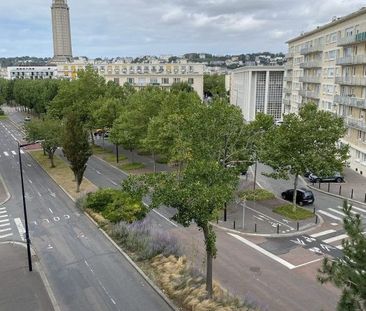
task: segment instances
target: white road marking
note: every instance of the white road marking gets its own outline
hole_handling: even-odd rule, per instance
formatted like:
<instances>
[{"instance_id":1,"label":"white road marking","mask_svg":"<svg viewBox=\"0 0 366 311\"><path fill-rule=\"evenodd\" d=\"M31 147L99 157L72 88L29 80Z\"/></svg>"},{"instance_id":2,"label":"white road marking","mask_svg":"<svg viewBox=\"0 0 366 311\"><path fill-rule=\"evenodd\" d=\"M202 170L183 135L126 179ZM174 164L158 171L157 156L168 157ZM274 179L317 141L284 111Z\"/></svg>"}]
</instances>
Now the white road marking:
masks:
<instances>
[{"instance_id":1,"label":"white road marking","mask_svg":"<svg viewBox=\"0 0 366 311\"><path fill-rule=\"evenodd\" d=\"M14 155L18 154L14 151L12 151L10 152Z\"/></svg>"},{"instance_id":2,"label":"white road marking","mask_svg":"<svg viewBox=\"0 0 366 311\"><path fill-rule=\"evenodd\" d=\"M178 227L178 225L173 222L169 219L154 209L153 208L153 212L154 212L163 218L171 224L176 227Z\"/></svg>"},{"instance_id":3,"label":"white road marking","mask_svg":"<svg viewBox=\"0 0 366 311\"><path fill-rule=\"evenodd\" d=\"M11 133L11 137L15 140L17 140L15 136L12 134Z\"/></svg>"},{"instance_id":4,"label":"white road marking","mask_svg":"<svg viewBox=\"0 0 366 311\"><path fill-rule=\"evenodd\" d=\"M8 152L5 151L3 152L5 156L9 156Z\"/></svg>"},{"instance_id":5,"label":"white road marking","mask_svg":"<svg viewBox=\"0 0 366 311\"><path fill-rule=\"evenodd\" d=\"M22 240L25 241L25 229L20 218L15 218L14 221L15 223L19 233Z\"/></svg>"},{"instance_id":6,"label":"white road marking","mask_svg":"<svg viewBox=\"0 0 366 311\"><path fill-rule=\"evenodd\" d=\"M37 194L41 197L42 196L40 192L37 192Z\"/></svg>"},{"instance_id":7,"label":"white road marking","mask_svg":"<svg viewBox=\"0 0 366 311\"><path fill-rule=\"evenodd\" d=\"M343 246L342 245L338 245L337 247L336 245L336 248L342 250L343 248Z\"/></svg>"},{"instance_id":8,"label":"white road marking","mask_svg":"<svg viewBox=\"0 0 366 311\"><path fill-rule=\"evenodd\" d=\"M0 214L3 214L8 212L5 210L1 211L0 210Z\"/></svg>"},{"instance_id":9,"label":"white road marking","mask_svg":"<svg viewBox=\"0 0 366 311\"><path fill-rule=\"evenodd\" d=\"M329 230L322 231L311 235L310 236L315 238L318 237L332 233L333 233L337 231L333 229L329 229Z\"/></svg>"},{"instance_id":10,"label":"white road marking","mask_svg":"<svg viewBox=\"0 0 366 311\"><path fill-rule=\"evenodd\" d=\"M249 207L250 206L246 206L246 209L252 210L254 212L259 214L265 218L265 219L267 218L271 220L277 224L278 223L289 228L293 230L293 229L295 229L290 226L275 219L270 217L267 215Z\"/></svg>"},{"instance_id":11,"label":"white road marking","mask_svg":"<svg viewBox=\"0 0 366 311\"><path fill-rule=\"evenodd\" d=\"M49 208L49 210L53 215L53 212L51 208Z\"/></svg>"},{"instance_id":12,"label":"white road marking","mask_svg":"<svg viewBox=\"0 0 366 311\"><path fill-rule=\"evenodd\" d=\"M0 218L9 217L7 214L5 215L0 215Z\"/></svg>"},{"instance_id":13,"label":"white road marking","mask_svg":"<svg viewBox=\"0 0 366 311\"><path fill-rule=\"evenodd\" d=\"M47 249L53 249L53 247L49 244L48 243Z\"/></svg>"},{"instance_id":14,"label":"white road marking","mask_svg":"<svg viewBox=\"0 0 366 311\"><path fill-rule=\"evenodd\" d=\"M0 224L0 227L10 226L10 223L6 223L4 224Z\"/></svg>"},{"instance_id":15,"label":"white road marking","mask_svg":"<svg viewBox=\"0 0 366 311\"><path fill-rule=\"evenodd\" d=\"M318 213L320 213L329 217L336 220L342 221L343 220L339 217L333 215L327 212L322 210L318 210Z\"/></svg>"},{"instance_id":16,"label":"white road marking","mask_svg":"<svg viewBox=\"0 0 366 311\"><path fill-rule=\"evenodd\" d=\"M96 173L100 175L101 175L101 172L97 170L96 169Z\"/></svg>"},{"instance_id":17,"label":"white road marking","mask_svg":"<svg viewBox=\"0 0 366 311\"><path fill-rule=\"evenodd\" d=\"M5 210L6 210L6 207L2 207L1 206L0 211Z\"/></svg>"},{"instance_id":18,"label":"white road marking","mask_svg":"<svg viewBox=\"0 0 366 311\"><path fill-rule=\"evenodd\" d=\"M358 207L352 206L353 211L354 210L357 210L361 212L366 213L366 211L363 209Z\"/></svg>"},{"instance_id":19,"label":"white road marking","mask_svg":"<svg viewBox=\"0 0 366 311\"><path fill-rule=\"evenodd\" d=\"M24 154L24 151L22 150L19 151L21 152L19 153Z\"/></svg>"},{"instance_id":20,"label":"white road marking","mask_svg":"<svg viewBox=\"0 0 366 311\"><path fill-rule=\"evenodd\" d=\"M31 185L33 183L29 178L28 180Z\"/></svg>"},{"instance_id":21,"label":"white road marking","mask_svg":"<svg viewBox=\"0 0 366 311\"><path fill-rule=\"evenodd\" d=\"M340 224L336 223L330 223L330 225L334 226L338 226Z\"/></svg>"},{"instance_id":22,"label":"white road marking","mask_svg":"<svg viewBox=\"0 0 366 311\"><path fill-rule=\"evenodd\" d=\"M253 215L253 217L261 221L264 221L264 219L262 219L262 218L255 215Z\"/></svg>"},{"instance_id":23,"label":"white road marking","mask_svg":"<svg viewBox=\"0 0 366 311\"><path fill-rule=\"evenodd\" d=\"M1 235L0 234L0 238L5 238L13 235L13 233L7 233L9 234Z\"/></svg>"},{"instance_id":24,"label":"white road marking","mask_svg":"<svg viewBox=\"0 0 366 311\"><path fill-rule=\"evenodd\" d=\"M9 222L9 219L3 219L5 220L0 220L0 223L5 222Z\"/></svg>"},{"instance_id":25,"label":"white road marking","mask_svg":"<svg viewBox=\"0 0 366 311\"><path fill-rule=\"evenodd\" d=\"M339 235L322 241L325 243L329 243L343 239L348 237L348 235L346 234L341 234L343 235Z\"/></svg>"},{"instance_id":26,"label":"white road marking","mask_svg":"<svg viewBox=\"0 0 366 311\"><path fill-rule=\"evenodd\" d=\"M11 231L11 228L8 228L4 229L0 229L0 233L1 232Z\"/></svg>"},{"instance_id":27,"label":"white road marking","mask_svg":"<svg viewBox=\"0 0 366 311\"><path fill-rule=\"evenodd\" d=\"M346 216L343 212L336 210L332 208L328 208L328 210L329 210L344 217L345 216Z\"/></svg>"}]
</instances>

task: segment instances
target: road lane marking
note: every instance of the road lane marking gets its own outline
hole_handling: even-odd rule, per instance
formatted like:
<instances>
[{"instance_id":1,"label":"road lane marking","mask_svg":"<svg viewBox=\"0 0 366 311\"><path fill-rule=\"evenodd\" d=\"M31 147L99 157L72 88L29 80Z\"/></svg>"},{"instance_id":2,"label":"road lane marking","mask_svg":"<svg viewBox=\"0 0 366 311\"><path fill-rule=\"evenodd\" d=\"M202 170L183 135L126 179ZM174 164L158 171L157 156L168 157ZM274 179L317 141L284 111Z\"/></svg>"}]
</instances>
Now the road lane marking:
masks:
<instances>
[{"instance_id":1,"label":"road lane marking","mask_svg":"<svg viewBox=\"0 0 366 311\"><path fill-rule=\"evenodd\" d=\"M7 214L5 215L0 215L0 218L9 217Z\"/></svg>"},{"instance_id":2,"label":"road lane marking","mask_svg":"<svg viewBox=\"0 0 366 311\"><path fill-rule=\"evenodd\" d=\"M343 235L339 235L322 241L325 243L329 243L328 244L332 242L340 240L348 237L348 235L346 234L341 234Z\"/></svg>"},{"instance_id":3,"label":"road lane marking","mask_svg":"<svg viewBox=\"0 0 366 311\"><path fill-rule=\"evenodd\" d=\"M5 210L6 210L6 207L2 207L1 206L0 211Z\"/></svg>"},{"instance_id":4,"label":"road lane marking","mask_svg":"<svg viewBox=\"0 0 366 311\"><path fill-rule=\"evenodd\" d=\"M171 224L176 227L178 227L178 225L173 222L169 219L154 209L152 211L159 215L159 216L163 218ZM144 205L148 207L149 205L144 202L143 203Z\"/></svg>"},{"instance_id":5,"label":"road lane marking","mask_svg":"<svg viewBox=\"0 0 366 311\"><path fill-rule=\"evenodd\" d=\"M53 215L53 212L51 208L49 208L49 210Z\"/></svg>"},{"instance_id":6,"label":"road lane marking","mask_svg":"<svg viewBox=\"0 0 366 311\"><path fill-rule=\"evenodd\" d=\"M19 151L21 152L19 153L24 154L24 151L22 150Z\"/></svg>"},{"instance_id":7,"label":"road lane marking","mask_svg":"<svg viewBox=\"0 0 366 311\"><path fill-rule=\"evenodd\" d=\"M3 219L5 220L0 220L0 223L5 222L9 222L9 219Z\"/></svg>"},{"instance_id":8,"label":"road lane marking","mask_svg":"<svg viewBox=\"0 0 366 311\"><path fill-rule=\"evenodd\" d=\"M337 249L343 250L343 246L341 245L336 246Z\"/></svg>"},{"instance_id":9,"label":"road lane marking","mask_svg":"<svg viewBox=\"0 0 366 311\"><path fill-rule=\"evenodd\" d=\"M5 210L1 211L0 210L0 214L3 214L8 212Z\"/></svg>"},{"instance_id":10,"label":"road lane marking","mask_svg":"<svg viewBox=\"0 0 366 311\"><path fill-rule=\"evenodd\" d=\"M328 208L328 210L329 210L344 217L346 216L343 212L336 210L332 208Z\"/></svg>"},{"instance_id":11,"label":"road lane marking","mask_svg":"<svg viewBox=\"0 0 366 311\"><path fill-rule=\"evenodd\" d=\"M333 219L341 221L343 220L339 217L333 215L327 212L322 210L318 210L317 212L327 216Z\"/></svg>"},{"instance_id":12,"label":"road lane marking","mask_svg":"<svg viewBox=\"0 0 366 311\"><path fill-rule=\"evenodd\" d=\"M0 238L5 238L13 235L13 233L7 233L9 234L1 235L0 234Z\"/></svg>"},{"instance_id":13,"label":"road lane marking","mask_svg":"<svg viewBox=\"0 0 366 311\"><path fill-rule=\"evenodd\" d=\"M14 155L18 154L14 151L12 151L10 152Z\"/></svg>"},{"instance_id":14,"label":"road lane marking","mask_svg":"<svg viewBox=\"0 0 366 311\"><path fill-rule=\"evenodd\" d=\"M20 218L15 218L14 221L18 230L19 233L22 240L23 241L25 241L25 229Z\"/></svg>"},{"instance_id":15,"label":"road lane marking","mask_svg":"<svg viewBox=\"0 0 366 311\"><path fill-rule=\"evenodd\" d=\"M28 180L31 185L33 183L29 178Z\"/></svg>"},{"instance_id":16,"label":"road lane marking","mask_svg":"<svg viewBox=\"0 0 366 311\"><path fill-rule=\"evenodd\" d=\"M4 229L0 229L0 234L2 232L11 231L11 228L8 228Z\"/></svg>"},{"instance_id":17,"label":"road lane marking","mask_svg":"<svg viewBox=\"0 0 366 311\"><path fill-rule=\"evenodd\" d=\"M361 212L366 213L366 211L363 209L358 207L352 206L353 211L354 210L357 210Z\"/></svg>"},{"instance_id":18,"label":"road lane marking","mask_svg":"<svg viewBox=\"0 0 366 311\"><path fill-rule=\"evenodd\" d=\"M0 224L0 227L10 226L10 223L6 223L4 224Z\"/></svg>"},{"instance_id":19,"label":"road lane marking","mask_svg":"<svg viewBox=\"0 0 366 311\"><path fill-rule=\"evenodd\" d=\"M3 152L5 156L9 156L8 152L5 151Z\"/></svg>"},{"instance_id":20,"label":"road lane marking","mask_svg":"<svg viewBox=\"0 0 366 311\"><path fill-rule=\"evenodd\" d=\"M231 233L227 233L231 236L235 238L248 246L249 246L254 249L266 256L279 263L283 265L289 269L294 269L296 266L277 256L264 249L252 242L236 234Z\"/></svg>"},{"instance_id":21,"label":"road lane marking","mask_svg":"<svg viewBox=\"0 0 366 311\"><path fill-rule=\"evenodd\" d=\"M333 233L337 231L333 229L329 229L329 230L322 231L311 235L310 236L315 238L318 237L332 233Z\"/></svg>"}]
</instances>

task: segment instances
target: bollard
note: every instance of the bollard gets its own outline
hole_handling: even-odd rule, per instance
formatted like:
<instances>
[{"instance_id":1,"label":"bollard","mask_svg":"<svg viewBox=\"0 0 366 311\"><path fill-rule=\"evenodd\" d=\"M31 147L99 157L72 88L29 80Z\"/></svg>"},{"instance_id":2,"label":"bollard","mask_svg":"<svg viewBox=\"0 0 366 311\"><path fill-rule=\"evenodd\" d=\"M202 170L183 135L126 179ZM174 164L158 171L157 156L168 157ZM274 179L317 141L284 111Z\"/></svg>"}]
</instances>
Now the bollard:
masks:
<instances>
[{"instance_id":1,"label":"bollard","mask_svg":"<svg viewBox=\"0 0 366 311\"><path fill-rule=\"evenodd\" d=\"M225 202L224 213L224 220L226 223L227 219L227 209L226 204Z\"/></svg>"},{"instance_id":2,"label":"bollard","mask_svg":"<svg viewBox=\"0 0 366 311\"><path fill-rule=\"evenodd\" d=\"M257 224L255 223L254 230L255 234L257 231Z\"/></svg>"},{"instance_id":3,"label":"bollard","mask_svg":"<svg viewBox=\"0 0 366 311\"><path fill-rule=\"evenodd\" d=\"M330 183L328 183L328 192L330 192Z\"/></svg>"},{"instance_id":4,"label":"bollard","mask_svg":"<svg viewBox=\"0 0 366 311\"><path fill-rule=\"evenodd\" d=\"M319 223L318 222L318 215L316 215L315 220L315 224Z\"/></svg>"},{"instance_id":5,"label":"bollard","mask_svg":"<svg viewBox=\"0 0 366 311\"><path fill-rule=\"evenodd\" d=\"M342 187L340 184L339 189L339 195L341 195L341 191Z\"/></svg>"},{"instance_id":6,"label":"bollard","mask_svg":"<svg viewBox=\"0 0 366 311\"><path fill-rule=\"evenodd\" d=\"M353 199L353 187L351 190L351 199Z\"/></svg>"},{"instance_id":7,"label":"bollard","mask_svg":"<svg viewBox=\"0 0 366 311\"><path fill-rule=\"evenodd\" d=\"M234 219L233 224L233 229L236 229L236 224Z\"/></svg>"},{"instance_id":8,"label":"bollard","mask_svg":"<svg viewBox=\"0 0 366 311\"><path fill-rule=\"evenodd\" d=\"M315 206L313 209L313 214L315 214L316 210Z\"/></svg>"},{"instance_id":9,"label":"bollard","mask_svg":"<svg viewBox=\"0 0 366 311\"><path fill-rule=\"evenodd\" d=\"M364 201L366 204L366 194L365 192L365 197Z\"/></svg>"},{"instance_id":10,"label":"bollard","mask_svg":"<svg viewBox=\"0 0 366 311\"><path fill-rule=\"evenodd\" d=\"M216 221L217 225L219 222L219 218L217 216Z\"/></svg>"},{"instance_id":11,"label":"bollard","mask_svg":"<svg viewBox=\"0 0 366 311\"><path fill-rule=\"evenodd\" d=\"M299 231L299 222L297 222L297 231Z\"/></svg>"},{"instance_id":12,"label":"bollard","mask_svg":"<svg viewBox=\"0 0 366 311\"><path fill-rule=\"evenodd\" d=\"M279 224L277 224L277 234L279 234Z\"/></svg>"},{"instance_id":13,"label":"bollard","mask_svg":"<svg viewBox=\"0 0 366 311\"><path fill-rule=\"evenodd\" d=\"M319 190L321 187L320 182L319 180L318 186Z\"/></svg>"}]
</instances>

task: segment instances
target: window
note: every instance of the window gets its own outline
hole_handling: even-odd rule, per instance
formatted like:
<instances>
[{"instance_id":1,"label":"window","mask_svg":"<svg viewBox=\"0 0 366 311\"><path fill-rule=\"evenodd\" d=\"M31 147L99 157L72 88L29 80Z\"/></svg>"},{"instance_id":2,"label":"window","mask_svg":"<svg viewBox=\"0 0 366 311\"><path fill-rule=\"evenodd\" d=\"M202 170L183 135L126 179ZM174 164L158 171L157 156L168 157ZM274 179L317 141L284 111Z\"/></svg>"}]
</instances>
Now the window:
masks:
<instances>
[{"instance_id":1,"label":"window","mask_svg":"<svg viewBox=\"0 0 366 311\"><path fill-rule=\"evenodd\" d=\"M194 83L194 79L192 78L188 78L188 84L193 85Z\"/></svg>"},{"instance_id":2,"label":"window","mask_svg":"<svg viewBox=\"0 0 366 311\"><path fill-rule=\"evenodd\" d=\"M169 78L162 78L162 84L169 84Z\"/></svg>"},{"instance_id":3,"label":"window","mask_svg":"<svg viewBox=\"0 0 366 311\"><path fill-rule=\"evenodd\" d=\"M134 78L128 78L127 81L129 84L134 84Z\"/></svg>"},{"instance_id":4,"label":"window","mask_svg":"<svg viewBox=\"0 0 366 311\"><path fill-rule=\"evenodd\" d=\"M353 34L353 27L348 27L350 28L345 29L345 36L348 37L352 36Z\"/></svg>"},{"instance_id":5,"label":"window","mask_svg":"<svg viewBox=\"0 0 366 311\"><path fill-rule=\"evenodd\" d=\"M114 80L114 84L115 82L118 86L119 84L119 78L114 78L113 82Z\"/></svg>"},{"instance_id":6,"label":"window","mask_svg":"<svg viewBox=\"0 0 366 311\"><path fill-rule=\"evenodd\" d=\"M173 83L180 83L180 78L174 78L173 81Z\"/></svg>"}]
</instances>

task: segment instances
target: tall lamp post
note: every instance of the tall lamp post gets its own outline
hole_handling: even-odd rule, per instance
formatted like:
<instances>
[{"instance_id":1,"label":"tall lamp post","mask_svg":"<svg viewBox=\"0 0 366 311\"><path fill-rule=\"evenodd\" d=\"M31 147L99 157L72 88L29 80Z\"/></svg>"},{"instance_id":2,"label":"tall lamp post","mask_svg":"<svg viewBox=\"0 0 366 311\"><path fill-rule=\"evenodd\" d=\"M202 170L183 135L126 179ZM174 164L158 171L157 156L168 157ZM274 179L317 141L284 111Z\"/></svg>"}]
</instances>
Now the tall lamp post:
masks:
<instances>
[{"instance_id":1,"label":"tall lamp post","mask_svg":"<svg viewBox=\"0 0 366 311\"><path fill-rule=\"evenodd\" d=\"M22 194L23 208L24 213L25 229L25 236L26 240L27 248L28 263L29 271L32 271L32 262L30 244L31 243L29 235L28 222L26 206L23 176L22 162L21 153L21 148L27 146L36 144L34 143L36 142L24 144L20 144L18 140L18 148L19 162L21 181Z\"/></svg>"}]
</instances>

